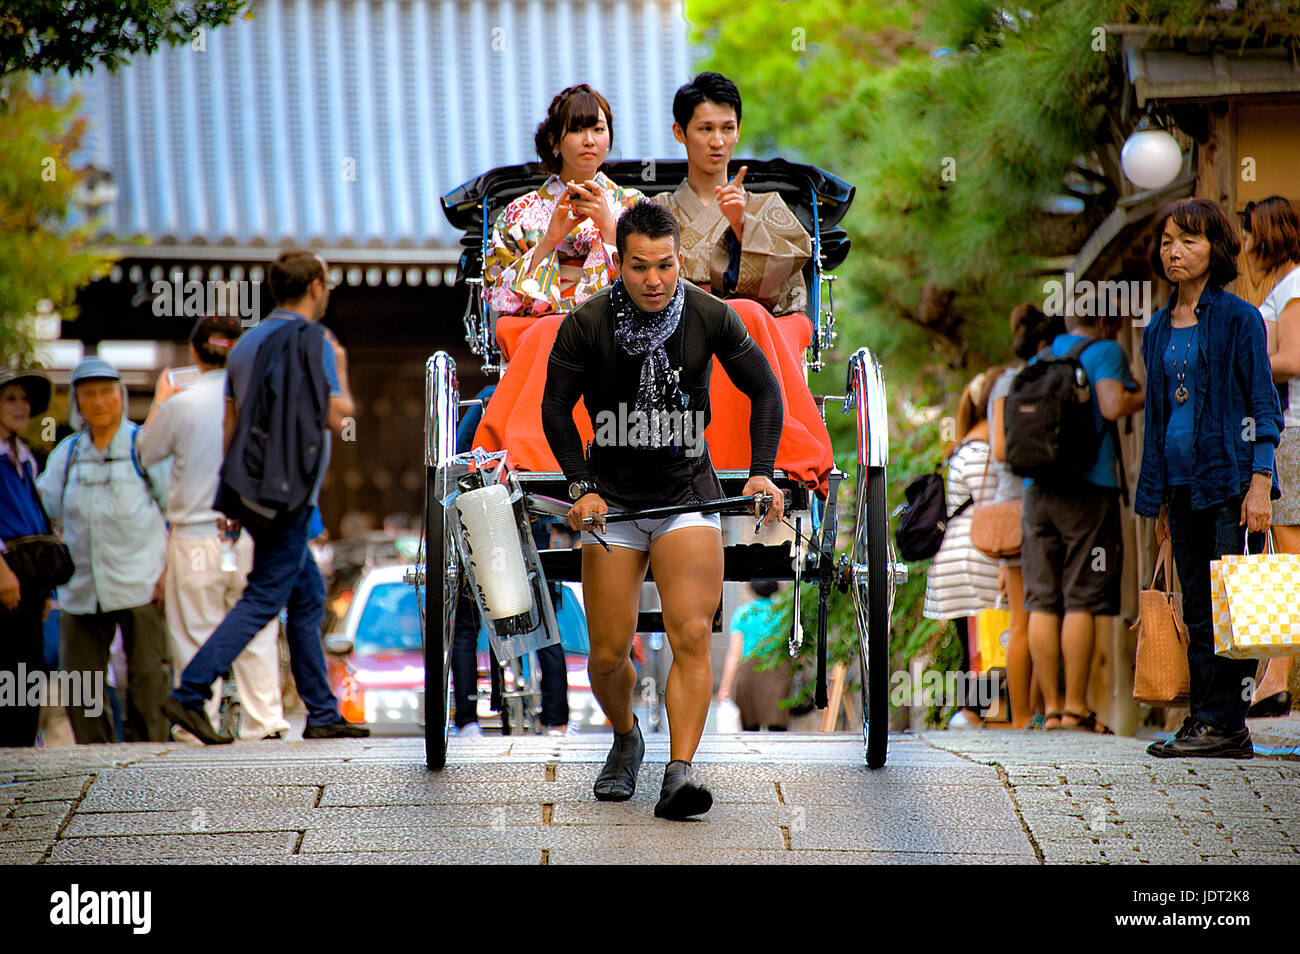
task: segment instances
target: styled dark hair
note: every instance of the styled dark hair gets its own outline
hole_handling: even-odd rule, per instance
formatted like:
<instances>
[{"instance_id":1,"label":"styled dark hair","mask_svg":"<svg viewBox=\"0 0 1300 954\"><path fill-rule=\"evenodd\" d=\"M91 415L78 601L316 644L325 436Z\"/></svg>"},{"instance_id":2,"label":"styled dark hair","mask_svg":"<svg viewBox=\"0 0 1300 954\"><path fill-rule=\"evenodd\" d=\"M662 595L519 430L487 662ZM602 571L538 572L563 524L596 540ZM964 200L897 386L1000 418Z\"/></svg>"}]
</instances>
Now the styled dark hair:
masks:
<instances>
[{"instance_id":1,"label":"styled dark hair","mask_svg":"<svg viewBox=\"0 0 1300 954\"><path fill-rule=\"evenodd\" d=\"M1241 246L1235 230L1228 216L1219 204L1209 199L1195 198L1176 201L1163 208L1157 216L1152 234L1149 262L1156 275L1169 282L1161 256L1161 240L1167 223L1171 218L1183 231L1206 237L1210 244L1210 255L1207 284L1211 287L1220 288L1233 281L1238 275L1237 261Z\"/></svg>"},{"instance_id":2,"label":"styled dark hair","mask_svg":"<svg viewBox=\"0 0 1300 954\"><path fill-rule=\"evenodd\" d=\"M741 98L737 87L730 79L716 72L701 72L675 92L672 109L675 122L685 130L693 116L696 108L703 102L708 101L724 106L730 106L735 110L737 126L740 124L742 111Z\"/></svg>"},{"instance_id":3,"label":"styled dark hair","mask_svg":"<svg viewBox=\"0 0 1300 954\"><path fill-rule=\"evenodd\" d=\"M670 235L674 238L674 250L680 249L680 230L675 216L665 208L646 200L641 200L633 205L619 218L616 229L616 247L621 261L625 255L629 236L636 234L643 235L651 239L659 239Z\"/></svg>"},{"instance_id":4,"label":"styled dark hair","mask_svg":"<svg viewBox=\"0 0 1300 954\"><path fill-rule=\"evenodd\" d=\"M562 161L558 153L559 143L565 134L598 124L603 110L611 147L614 141L614 127L612 113L606 99L585 83L566 88L554 97L549 106L546 119L537 127L534 142L538 156L546 170L557 175L562 167Z\"/></svg>"},{"instance_id":5,"label":"styled dark hair","mask_svg":"<svg viewBox=\"0 0 1300 954\"><path fill-rule=\"evenodd\" d=\"M271 264L269 271L269 282L273 299L279 305L296 301L302 298L311 282L317 279L326 280L326 273L316 253L305 249L293 249L282 252Z\"/></svg>"},{"instance_id":6,"label":"styled dark hair","mask_svg":"<svg viewBox=\"0 0 1300 954\"><path fill-rule=\"evenodd\" d=\"M758 579L750 581L749 585L756 595L762 598L768 597L774 594L778 589L778 585L777 581L768 579Z\"/></svg>"},{"instance_id":7,"label":"styled dark hair","mask_svg":"<svg viewBox=\"0 0 1300 954\"><path fill-rule=\"evenodd\" d=\"M212 315L199 318L192 329L188 340L203 363L217 367L225 367L230 350L242 332L243 328L241 320L235 316Z\"/></svg>"},{"instance_id":8,"label":"styled dark hair","mask_svg":"<svg viewBox=\"0 0 1300 954\"><path fill-rule=\"evenodd\" d=\"M1257 203L1248 203L1243 216L1243 227L1251 233L1252 239L1249 254L1264 275L1271 275L1289 263L1300 263L1300 219L1291 201L1275 194Z\"/></svg>"},{"instance_id":9,"label":"styled dark hair","mask_svg":"<svg viewBox=\"0 0 1300 954\"><path fill-rule=\"evenodd\" d=\"M1013 354L1024 360L1029 360L1035 356L1043 344L1049 344L1059 335L1065 333L1066 329L1064 318L1058 315L1048 316L1032 303L1024 302L1012 308L1009 319L1011 332Z\"/></svg>"}]
</instances>

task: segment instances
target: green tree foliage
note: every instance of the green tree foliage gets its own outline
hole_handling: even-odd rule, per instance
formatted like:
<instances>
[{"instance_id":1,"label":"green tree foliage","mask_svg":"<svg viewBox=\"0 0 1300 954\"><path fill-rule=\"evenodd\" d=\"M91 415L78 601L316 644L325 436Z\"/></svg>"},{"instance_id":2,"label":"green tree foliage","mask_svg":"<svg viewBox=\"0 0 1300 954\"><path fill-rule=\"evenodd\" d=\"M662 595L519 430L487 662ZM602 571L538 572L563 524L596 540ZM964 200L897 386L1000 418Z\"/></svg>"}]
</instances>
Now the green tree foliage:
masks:
<instances>
[{"instance_id":1,"label":"green tree foliage","mask_svg":"<svg viewBox=\"0 0 1300 954\"><path fill-rule=\"evenodd\" d=\"M111 262L89 250L90 227L68 228L64 227L81 175L69 167L69 157L78 150L84 123L75 119L77 104L58 105L32 96L23 81L11 76L0 83L0 364L8 366L25 364L32 358L34 329L29 319L47 302L58 308L64 319L76 314L72 303L79 288L102 275Z\"/></svg>"},{"instance_id":2,"label":"green tree foliage","mask_svg":"<svg viewBox=\"0 0 1300 954\"><path fill-rule=\"evenodd\" d=\"M66 70L72 75L101 63L113 71L137 52L154 53L164 41L173 45L193 42L199 30L223 25L248 8L248 0L67 0L58 3L47 0L9 0L0 12L0 76L18 71L39 72Z\"/></svg>"},{"instance_id":3,"label":"green tree foliage","mask_svg":"<svg viewBox=\"0 0 1300 954\"><path fill-rule=\"evenodd\" d=\"M1143 23L1171 33L1192 29L1240 43L1294 41L1300 34L1300 2L1242 2L1235 12L1188 0L1028 0L1012 6L986 0L886 0L880 3L686 0L694 38L711 51L701 66L725 72L737 81L745 98L741 152L793 155L833 171L857 185L856 203L844 222L855 248L840 273L842 340L869 344L903 372L943 371L1004 359L1006 316L1016 301L1042 299L1040 271L1054 259L1073 254L1119 196L1118 150L1137 117L1121 118L1127 90L1119 37L1101 29L1107 24ZM1060 213L1063 199L1073 199L1074 214Z\"/></svg>"}]
</instances>

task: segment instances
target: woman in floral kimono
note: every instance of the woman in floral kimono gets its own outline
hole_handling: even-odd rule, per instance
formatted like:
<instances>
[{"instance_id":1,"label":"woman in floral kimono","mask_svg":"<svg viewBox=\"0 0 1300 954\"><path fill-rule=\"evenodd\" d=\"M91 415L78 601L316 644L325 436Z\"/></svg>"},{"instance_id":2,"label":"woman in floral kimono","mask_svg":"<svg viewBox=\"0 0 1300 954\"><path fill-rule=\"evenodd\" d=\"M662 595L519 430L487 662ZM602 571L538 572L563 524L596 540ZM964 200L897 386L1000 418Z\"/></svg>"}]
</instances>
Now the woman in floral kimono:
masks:
<instances>
[{"instance_id":1,"label":"woman in floral kimono","mask_svg":"<svg viewBox=\"0 0 1300 954\"><path fill-rule=\"evenodd\" d=\"M584 83L561 91L551 102L546 119L538 127L535 138L538 155L549 176L539 189L513 200L498 216L492 230L491 247L485 269L491 307L500 315L538 315L570 311L618 277L612 261L616 222L624 210L643 197L637 190L619 187L600 171L613 140L612 118L607 100Z\"/></svg>"}]
</instances>

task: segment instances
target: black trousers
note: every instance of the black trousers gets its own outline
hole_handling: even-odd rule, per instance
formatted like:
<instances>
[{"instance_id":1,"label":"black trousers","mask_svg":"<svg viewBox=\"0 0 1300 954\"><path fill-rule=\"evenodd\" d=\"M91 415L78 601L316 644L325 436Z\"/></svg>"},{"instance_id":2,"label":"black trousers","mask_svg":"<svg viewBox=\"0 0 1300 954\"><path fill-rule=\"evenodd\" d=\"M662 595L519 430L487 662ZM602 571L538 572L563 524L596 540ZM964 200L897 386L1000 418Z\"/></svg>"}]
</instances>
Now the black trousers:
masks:
<instances>
[{"instance_id":1,"label":"black trousers","mask_svg":"<svg viewBox=\"0 0 1300 954\"><path fill-rule=\"evenodd\" d=\"M41 704L29 705L30 674L45 672L42 614L47 593L32 591L22 586L18 608L11 611L0 606L0 694L14 693L12 698L0 698L0 747L27 747L35 744L38 735Z\"/></svg>"},{"instance_id":2,"label":"black trousers","mask_svg":"<svg viewBox=\"0 0 1300 954\"><path fill-rule=\"evenodd\" d=\"M455 617L452 650L452 669L455 722L457 729L477 720L477 660L476 651L479 628L479 613L476 605L463 588L459 595ZM540 671L542 700L541 723L547 726L566 725L569 719L569 708L567 696L567 669L562 645L556 644L538 649L537 656ZM493 654L490 664L494 670L500 668ZM553 586L552 598L558 605L559 597Z\"/></svg>"},{"instance_id":3,"label":"black trousers","mask_svg":"<svg viewBox=\"0 0 1300 954\"><path fill-rule=\"evenodd\" d=\"M128 666L128 676L123 723L124 741L168 742L170 725L160 708L171 687L170 641L165 623L151 602L139 606L115 611L86 614L60 613L60 670L80 673L83 684L97 673L107 673L116 626L121 625ZM116 741L111 713L106 702L101 713L91 716L83 706L68 706L67 711L78 743L108 743Z\"/></svg>"},{"instance_id":4,"label":"black trousers","mask_svg":"<svg viewBox=\"0 0 1300 954\"><path fill-rule=\"evenodd\" d=\"M1242 496L1238 495L1219 505L1198 510L1191 509L1190 487L1180 486L1173 489L1169 503L1169 519L1173 554L1183 592L1183 615L1189 634L1190 702L1191 714L1224 732L1231 733L1244 729L1257 665L1255 660L1236 660L1215 655L1211 616L1210 563L1222 555L1243 553L1245 528L1239 524ZM1252 533L1250 537L1250 553L1262 552L1265 544L1264 534Z\"/></svg>"}]
</instances>

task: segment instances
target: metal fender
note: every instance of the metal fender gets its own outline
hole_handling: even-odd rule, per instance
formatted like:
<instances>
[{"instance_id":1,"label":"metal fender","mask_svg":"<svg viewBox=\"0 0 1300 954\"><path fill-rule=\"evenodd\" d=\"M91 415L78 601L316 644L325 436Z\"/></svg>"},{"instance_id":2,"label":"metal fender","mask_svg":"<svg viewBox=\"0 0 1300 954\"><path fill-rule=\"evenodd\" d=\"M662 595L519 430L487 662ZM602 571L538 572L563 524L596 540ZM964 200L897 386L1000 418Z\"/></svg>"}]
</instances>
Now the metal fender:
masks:
<instances>
[{"instance_id":1,"label":"metal fender","mask_svg":"<svg viewBox=\"0 0 1300 954\"><path fill-rule=\"evenodd\" d=\"M434 468L457 453L455 445L459 406L459 390L454 359L445 352L440 351L428 359L426 366L426 406L428 414L425 430L425 462L427 467Z\"/></svg>"},{"instance_id":2,"label":"metal fender","mask_svg":"<svg viewBox=\"0 0 1300 954\"><path fill-rule=\"evenodd\" d=\"M888 463L889 445L888 410L882 367L868 348L860 348L848 359L845 410L857 408L858 466L883 467Z\"/></svg>"}]
</instances>

